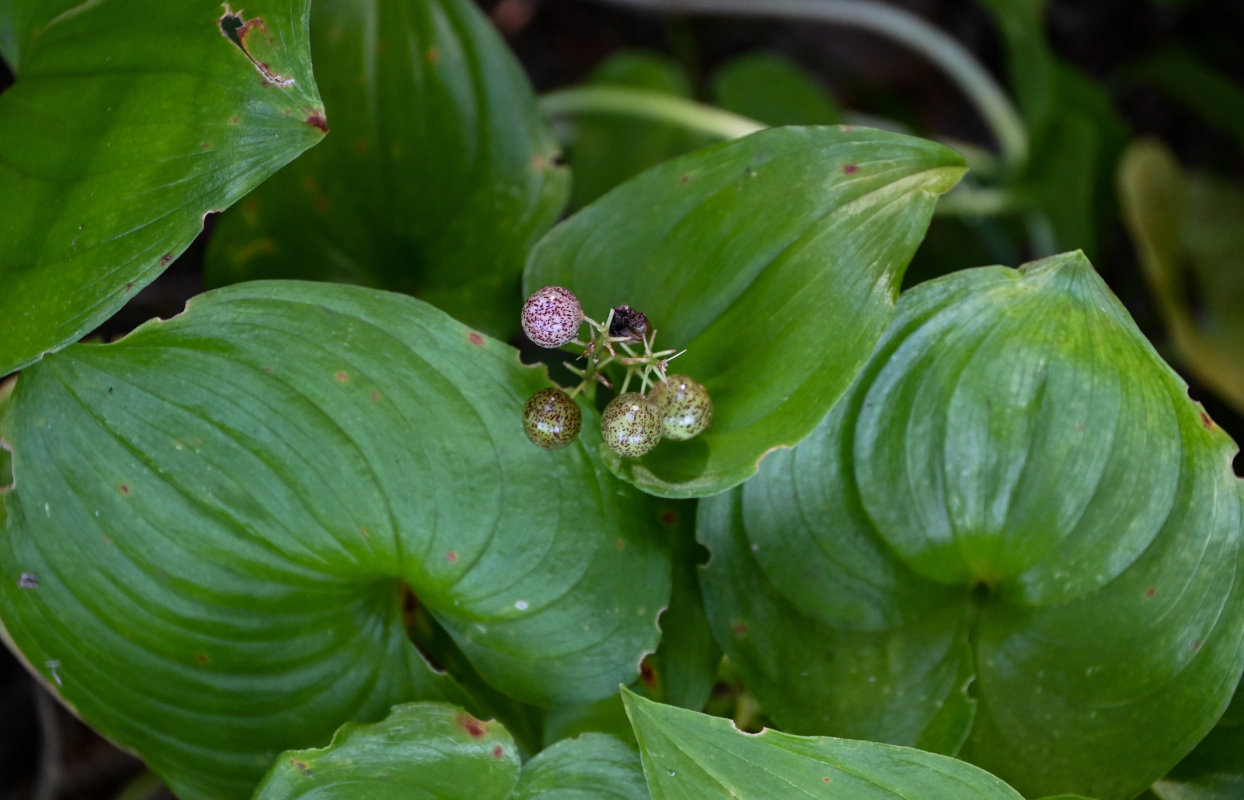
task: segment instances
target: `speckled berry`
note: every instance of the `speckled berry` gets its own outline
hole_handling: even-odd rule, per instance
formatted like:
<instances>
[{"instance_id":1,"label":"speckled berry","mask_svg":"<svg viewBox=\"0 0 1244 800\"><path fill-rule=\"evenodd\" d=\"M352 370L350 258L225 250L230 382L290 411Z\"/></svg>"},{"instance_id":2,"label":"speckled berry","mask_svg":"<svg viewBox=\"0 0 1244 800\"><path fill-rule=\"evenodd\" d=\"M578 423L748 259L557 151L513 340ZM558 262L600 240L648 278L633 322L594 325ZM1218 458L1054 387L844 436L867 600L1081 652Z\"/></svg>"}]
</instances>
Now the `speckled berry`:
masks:
<instances>
[{"instance_id":1,"label":"speckled berry","mask_svg":"<svg viewBox=\"0 0 1244 800\"><path fill-rule=\"evenodd\" d=\"M522 310L521 319L523 331L533 343L546 348L558 348L576 339L584 318L580 302L572 292L560 286L547 286L537 291L526 300Z\"/></svg>"},{"instance_id":2,"label":"speckled berry","mask_svg":"<svg viewBox=\"0 0 1244 800\"><path fill-rule=\"evenodd\" d=\"M699 434L710 425L712 417L712 400L704 386L694 379L684 375L669 375L664 382L658 382L649 395L649 399L659 411L664 436L676 440L687 440Z\"/></svg>"},{"instance_id":3,"label":"speckled berry","mask_svg":"<svg viewBox=\"0 0 1244 800\"><path fill-rule=\"evenodd\" d=\"M581 428L582 416L578 404L564 392L555 388L548 388L537 391L529 398L524 409L523 418L524 432L533 443L545 449L552 450L560 449L570 444L577 436Z\"/></svg>"},{"instance_id":4,"label":"speckled berry","mask_svg":"<svg viewBox=\"0 0 1244 800\"><path fill-rule=\"evenodd\" d=\"M601 426L603 439L608 446L620 455L628 457L639 457L653 449L661 441L662 433L660 415L655 406L640 393L628 392L619 395L609 402L602 413Z\"/></svg>"}]
</instances>

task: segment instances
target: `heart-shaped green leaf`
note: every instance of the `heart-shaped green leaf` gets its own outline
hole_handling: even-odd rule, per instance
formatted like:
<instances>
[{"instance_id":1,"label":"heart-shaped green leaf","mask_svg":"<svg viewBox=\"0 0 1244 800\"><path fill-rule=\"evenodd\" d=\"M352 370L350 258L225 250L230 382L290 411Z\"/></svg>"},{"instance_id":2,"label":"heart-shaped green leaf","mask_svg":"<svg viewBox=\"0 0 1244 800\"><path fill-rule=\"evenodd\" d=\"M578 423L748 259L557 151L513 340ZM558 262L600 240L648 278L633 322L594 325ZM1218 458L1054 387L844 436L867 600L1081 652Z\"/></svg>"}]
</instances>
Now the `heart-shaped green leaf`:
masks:
<instances>
[{"instance_id":1,"label":"heart-shaped green leaf","mask_svg":"<svg viewBox=\"0 0 1244 800\"><path fill-rule=\"evenodd\" d=\"M527 78L499 35L472 0L351 0L312 5L312 49L323 98L335 130L326 143L274 178L220 220L208 252L207 282L218 285L252 278L285 277L336 280L413 292L481 330L505 338L518 328L519 276L530 245L553 224L569 193L568 173L558 165L557 145L539 114Z\"/></svg>"},{"instance_id":2,"label":"heart-shaped green leaf","mask_svg":"<svg viewBox=\"0 0 1244 800\"><path fill-rule=\"evenodd\" d=\"M524 765L519 783L509 800L636 800L649 800L649 794L638 754L614 736L589 732L575 739L561 741L545 750Z\"/></svg>"},{"instance_id":3,"label":"heart-shaped green leaf","mask_svg":"<svg viewBox=\"0 0 1244 800\"><path fill-rule=\"evenodd\" d=\"M623 698L636 733L652 798L822 798L826 800L895 800L908 797L923 800L1021 800L1018 794L999 779L972 765L944 756L896 746L844 739L800 737L767 729L758 735L746 735L725 719L651 702L624 690Z\"/></svg>"},{"instance_id":4,"label":"heart-shaped green leaf","mask_svg":"<svg viewBox=\"0 0 1244 800\"><path fill-rule=\"evenodd\" d=\"M536 246L523 279L527 292L555 283L576 292L588 314L602 321L612 306L625 303L644 312L659 333L658 348L687 348L674 370L700 379L714 398L712 427L692 441L663 443L642 459L624 459L605 453L614 472L650 493L673 497L712 495L748 478L767 451L796 443L812 429L849 384L885 326L904 269L924 233L938 195L951 187L964 172L960 156L934 143L876 130L814 127L773 129L704 149L646 171L556 227Z\"/></svg>"},{"instance_id":5,"label":"heart-shaped green leaf","mask_svg":"<svg viewBox=\"0 0 1244 800\"><path fill-rule=\"evenodd\" d=\"M460 709L441 703L415 703L395 707L384 721L366 725L346 724L336 734L328 747L282 753L255 793L256 800L293 800L297 798L367 800L452 800L460 797L475 800L503 800L511 795L521 771L518 751L506 729L494 722L483 722Z\"/></svg>"},{"instance_id":6,"label":"heart-shaped green leaf","mask_svg":"<svg viewBox=\"0 0 1244 800\"><path fill-rule=\"evenodd\" d=\"M282 753L256 792L255 800L290 800L303 797L384 800L455 800L460 797L475 800L590 800L598 797L619 800L649 800L638 753L610 735L590 734L553 745L520 767L518 749L507 731L496 722L484 722L460 709L441 703L415 703L395 707L384 721L366 725L348 724L338 731L329 747Z\"/></svg>"},{"instance_id":7,"label":"heart-shaped green leaf","mask_svg":"<svg viewBox=\"0 0 1244 800\"><path fill-rule=\"evenodd\" d=\"M1162 362L1081 254L1073 252L1013 270L996 267L965 271L917 287L903 296L889 328L853 388L808 440L767 460L758 477L728 495L703 501L697 532L712 554L701 584L717 637L762 704L782 726L954 751L996 773L1029 795L1068 792L1109 799L1132 797L1162 775L1205 735L1225 706L1244 666L1244 600L1240 486L1229 467L1234 444L1186 394L1186 385Z\"/></svg>"},{"instance_id":8,"label":"heart-shaped green leaf","mask_svg":"<svg viewBox=\"0 0 1244 800\"><path fill-rule=\"evenodd\" d=\"M596 457L600 437L589 427L572 447L551 453L532 446L522 432L521 410L527 396L546 382L542 371L521 366L514 351L412 298L366 289L292 282L239 285L199 297L176 319L148 324L114 345L75 345L22 373L0 430L12 454L16 487L4 494L0 554L0 611L8 636L32 667L89 723L142 756L183 796L244 797L279 750L323 743L343 720L377 718L394 703L423 698L470 702L446 677L433 674L408 642L402 622L403 582L448 631L484 678L511 697L538 704L578 704L603 697L637 676L640 657L657 643L656 616L669 597L669 565L651 499L615 481Z\"/></svg>"},{"instance_id":9,"label":"heart-shaped green leaf","mask_svg":"<svg viewBox=\"0 0 1244 800\"><path fill-rule=\"evenodd\" d=\"M328 127L311 72L307 40L307 0L247 3L244 15L215 0L141 0L124 4L17 0L0 5L0 30L8 28L13 37L4 54L18 79L0 98L0 286L0 375L16 369L92 330L153 279L196 237L208 212L226 207L322 137Z\"/></svg>"}]
</instances>

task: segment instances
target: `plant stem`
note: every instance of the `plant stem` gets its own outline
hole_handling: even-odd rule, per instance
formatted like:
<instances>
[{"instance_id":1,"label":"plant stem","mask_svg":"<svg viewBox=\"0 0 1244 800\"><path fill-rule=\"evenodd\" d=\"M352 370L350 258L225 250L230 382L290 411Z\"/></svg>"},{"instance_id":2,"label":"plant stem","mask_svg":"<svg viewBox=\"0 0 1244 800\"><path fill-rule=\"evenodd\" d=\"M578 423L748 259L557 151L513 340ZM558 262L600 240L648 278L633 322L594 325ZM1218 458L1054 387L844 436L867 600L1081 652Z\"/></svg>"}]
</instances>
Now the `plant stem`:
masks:
<instances>
[{"instance_id":1,"label":"plant stem","mask_svg":"<svg viewBox=\"0 0 1244 800\"><path fill-rule=\"evenodd\" d=\"M922 54L946 73L976 107L996 139L1003 160L1010 169L1017 169L1025 163L1028 155L1027 131L1022 119L1005 92L977 60L957 41L922 19L902 9L867 0L595 0L604 3L665 12L689 12L796 18L862 28L895 40Z\"/></svg>"},{"instance_id":2,"label":"plant stem","mask_svg":"<svg viewBox=\"0 0 1244 800\"><path fill-rule=\"evenodd\" d=\"M940 216L994 216L1019 211L1020 207L1013 195L1003 190L975 188L968 186L959 186L938 200L934 213Z\"/></svg>"},{"instance_id":3,"label":"plant stem","mask_svg":"<svg viewBox=\"0 0 1244 800\"><path fill-rule=\"evenodd\" d=\"M539 109L546 118L554 118L592 113L608 113L642 117L674 124L695 131L726 139L740 137L766 128L763 124L727 111L686 99L651 91L618 87L591 86L550 92L539 99Z\"/></svg>"}]
</instances>

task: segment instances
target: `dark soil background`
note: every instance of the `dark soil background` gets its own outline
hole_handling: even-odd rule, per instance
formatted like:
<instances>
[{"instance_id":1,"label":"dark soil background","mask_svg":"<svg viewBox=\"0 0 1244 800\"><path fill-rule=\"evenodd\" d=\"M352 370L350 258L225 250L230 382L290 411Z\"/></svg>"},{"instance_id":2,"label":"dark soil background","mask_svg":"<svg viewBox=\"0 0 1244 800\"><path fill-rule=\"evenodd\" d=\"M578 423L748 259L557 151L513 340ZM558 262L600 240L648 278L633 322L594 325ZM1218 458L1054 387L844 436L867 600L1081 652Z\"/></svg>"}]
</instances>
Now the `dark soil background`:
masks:
<instances>
[{"instance_id":1,"label":"dark soil background","mask_svg":"<svg viewBox=\"0 0 1244 800\"><path fill-rule=\"evenodd\" d=\"M701 17L664 18L580 0L481 0L522 60L539 92L576 84L611 52L634 47L673 55L696 80L730 57L761 48L783 53L819 77L844 108L894 115L897 111L916 128L989 147L989 135L957 90L926 62L889 41L856 31L813 24ZM1244 159L1235 140L1209 127L1161 92L1125 79L1127 65L1137 56L1179 43L1244 87L1244 4L1238 0L1173 1L1141 0L1051 0L1047 19L1049 39L1056 53L1105 86L1136 136L1157 136L1173 149L1183 164L1244 180ZM6 650L0 652L0 800L116 798L144 770L141 762L116 750L62 709ZM212 225L170 269L98 332L109 339L154 316L169 317L181 311L187 298L201 291L203 243ZM928 20L963 43L1006 84L1005 55L990 16L975 3L944 0L891 0ZM1136 317L1143 330L1160 346L1165 335L1141 279L1133 250L1120 223L1105 232L1095 266ZM1244 420L1194 383L1192 393L1237 441L1244 441ZM170 798L170 794L136 788L127 797ZM14 79L0 62L0 90Z\"/></svg>"}]
</instances>

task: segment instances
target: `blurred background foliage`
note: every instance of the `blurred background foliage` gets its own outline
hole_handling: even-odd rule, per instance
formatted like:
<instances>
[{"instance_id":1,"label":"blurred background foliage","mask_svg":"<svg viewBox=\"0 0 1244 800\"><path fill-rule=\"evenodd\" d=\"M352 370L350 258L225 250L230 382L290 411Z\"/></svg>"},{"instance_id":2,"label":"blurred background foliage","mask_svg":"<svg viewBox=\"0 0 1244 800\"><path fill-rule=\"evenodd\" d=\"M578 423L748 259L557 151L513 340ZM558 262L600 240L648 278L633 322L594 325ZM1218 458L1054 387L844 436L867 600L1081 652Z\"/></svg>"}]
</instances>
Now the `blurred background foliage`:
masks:
<instances>
[{"instance_id":1,"label":"blurred background foliage","mask_svg":"<svg viewBox=\"0 0 1244 800\"><path fill-rule=\"evenodd\" d=\"M944 34L1003 89L1005 109L989 106L918 51L878 31L795 16L714 13L714 9L657 14L643 0L479 0L543 99L572 175L569 210L580 208L646 167L745 128L748 120L765 125L845 123L886 127L948 142L964 151L974 172L943 203L907 274L907 286L961 268L997 263L1013 265L1064 250L1083 249L1159 350L1192 384L1191 392L1238 443L1244 436L1244 94L1244 4L1234 0L1105 0L1088 4L1071 0L890 0L886 4ZM0 667L0 798L149 797L160 791L135 760L111 748L45 696L7 653ZM210 219L202 236L173 266L95 334L107 340L152 317L177 314L187 298L226 278L204 279L205 255L215 226ZM584 88L630 90L638 105L594 108ZM702 125L644 110L670 97ZM734 113L724 123L696 115L705 104ZM378 267L355 281L387 286L389 271ZM12 84L12 74L0 63L0 89ZM998 114L1013 114L1013 128L999 127Z\"/></svg>"}]
</instances>

